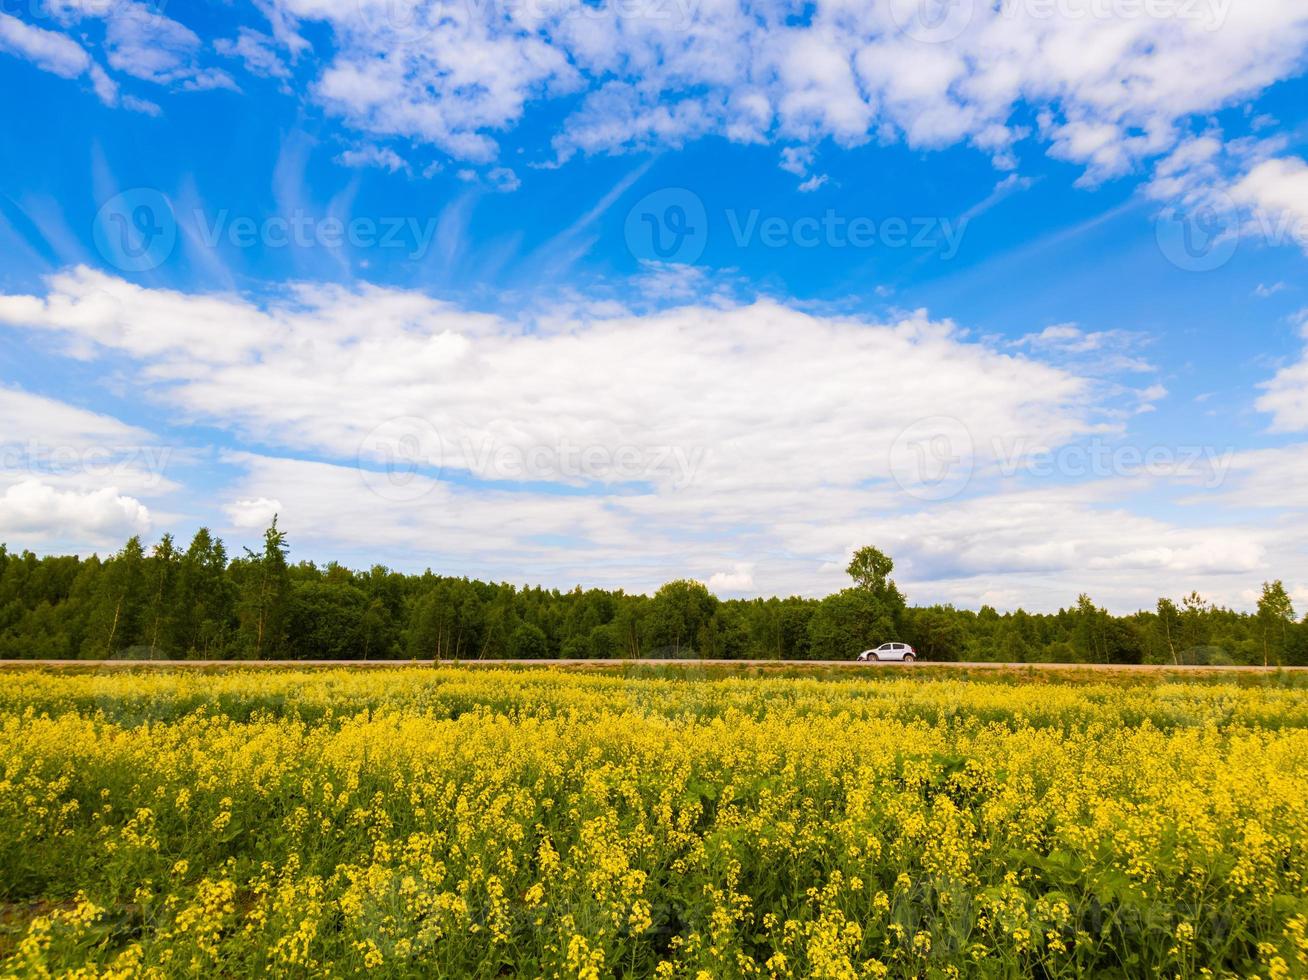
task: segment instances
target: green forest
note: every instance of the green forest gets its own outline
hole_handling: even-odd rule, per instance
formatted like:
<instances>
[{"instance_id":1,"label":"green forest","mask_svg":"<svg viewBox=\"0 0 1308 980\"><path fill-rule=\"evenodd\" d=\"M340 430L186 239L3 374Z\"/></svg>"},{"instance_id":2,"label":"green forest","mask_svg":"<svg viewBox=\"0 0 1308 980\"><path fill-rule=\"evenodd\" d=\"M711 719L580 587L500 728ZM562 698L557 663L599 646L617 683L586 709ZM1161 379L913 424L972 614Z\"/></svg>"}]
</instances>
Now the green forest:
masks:
<instances>
[{"instance_id":1,"label":"green forest","mask_svg":"<svg viewBox=\"0 0 1308 980\"><path fill-rule=\"evenodd\" d=\"M718 599L699 581L669 581L652 595L603 590L526 588L435 574L405 574L377 565L365 571L307 562L290 564L287 537L274 520L259 549L230 557L222 541L202 528L184 549L167 534L149 550L136 536L109 559L11 553L0 544L0 659L309 659L686 658L844 660L890 639L912 644L922 659L944 661L1308 665L1308 622L1300 622L1280 581L1264 583L1256 612L1247 614L1214 605L1195 593L1126 616L1112 616L1085 594L1054 614L909 605L891 577L893 560L872 546L861 549L849 564L850 587L823 598Z\"/></svg>"}]
</instances>

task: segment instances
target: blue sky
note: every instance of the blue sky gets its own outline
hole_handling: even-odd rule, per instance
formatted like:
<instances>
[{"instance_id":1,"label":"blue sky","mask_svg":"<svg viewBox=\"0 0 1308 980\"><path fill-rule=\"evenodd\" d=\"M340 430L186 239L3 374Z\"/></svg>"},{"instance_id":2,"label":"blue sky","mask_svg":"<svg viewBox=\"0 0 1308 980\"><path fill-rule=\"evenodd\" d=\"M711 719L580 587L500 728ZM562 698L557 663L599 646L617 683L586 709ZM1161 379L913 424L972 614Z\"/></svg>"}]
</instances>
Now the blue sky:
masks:
<instances>
[{"instance_id":1,"label":"blue sky","mask_svg":"<svg viewBox=\"0 0 1308 980\"><path fill-rule=\"evenodd\" d=\"M886 549L913 600L1057 609L1083 591L1119 610L1190 592L1248 607L1262 580L1279 576L1308 607L1308 542L1299 487L1307 476L1308 10L1294 0L1006 0L882 0L854 5L645 0L616 5L555 0L296 0L180 5L118 0L34 0L0 7L0 377L0 540L39 551L114 551L126 536L211 527L239 546L278 511L298 557L445 571L513 581L651 588L672 577L699 577L723 595L824 594L842 585L844 556L866 542Z\"/></svg>"}]
</instances>

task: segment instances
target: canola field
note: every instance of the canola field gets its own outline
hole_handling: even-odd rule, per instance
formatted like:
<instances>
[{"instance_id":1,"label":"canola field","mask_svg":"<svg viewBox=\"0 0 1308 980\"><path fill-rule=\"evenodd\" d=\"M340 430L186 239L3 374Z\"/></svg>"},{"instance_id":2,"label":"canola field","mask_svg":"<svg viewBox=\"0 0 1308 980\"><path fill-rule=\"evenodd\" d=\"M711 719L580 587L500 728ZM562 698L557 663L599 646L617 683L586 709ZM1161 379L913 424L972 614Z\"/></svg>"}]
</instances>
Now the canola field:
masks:
<instances>
[{"instance_id":1,"label":"canola field","mask_svg":"<svg viewBox=\"0 0 1308 980\"><path fill-rule=\"evenodd\" d=\"M1308 976L1308 691L1282 675L1252 681L962 675L889 669L829 678L411 668L371 669L0 673L0 976L413 977L989 977Z\"/></svg>"}]
</instances>

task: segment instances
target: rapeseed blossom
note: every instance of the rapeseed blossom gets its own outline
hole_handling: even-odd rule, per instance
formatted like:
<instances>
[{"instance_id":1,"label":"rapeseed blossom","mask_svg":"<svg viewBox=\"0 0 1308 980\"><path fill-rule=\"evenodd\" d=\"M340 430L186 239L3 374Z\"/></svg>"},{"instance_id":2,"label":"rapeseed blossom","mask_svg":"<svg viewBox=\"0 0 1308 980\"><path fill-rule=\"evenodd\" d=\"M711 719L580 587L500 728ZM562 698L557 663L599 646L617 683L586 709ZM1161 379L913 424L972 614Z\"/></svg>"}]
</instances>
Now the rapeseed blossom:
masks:
<instances>
[{"instance_id":1,"label":"rapeseed blossom","mask_svg":"<svg viewBox=\"0 0 1308 980\"><path fill-rule=\"evenodd\" d=\"M900 678L633 678L584 673L456 669L283 671L263 668L214 674L8 672L0 700L0 897L12 911L0 931L0 976L127 977L301 975L739 978L1020 975L1081 976L1112 969L1140 975L1308 977L1308 694L1285 681L1264 686Z\"/></svg>"}]
</instances>

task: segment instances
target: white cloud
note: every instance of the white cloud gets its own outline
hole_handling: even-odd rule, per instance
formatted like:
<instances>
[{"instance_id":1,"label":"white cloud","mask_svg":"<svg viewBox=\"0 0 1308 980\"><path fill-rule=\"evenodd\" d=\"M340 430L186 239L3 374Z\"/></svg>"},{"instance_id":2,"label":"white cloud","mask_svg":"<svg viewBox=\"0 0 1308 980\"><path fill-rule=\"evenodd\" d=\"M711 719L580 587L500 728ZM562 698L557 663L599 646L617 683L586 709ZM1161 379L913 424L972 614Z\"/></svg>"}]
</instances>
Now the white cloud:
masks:
<instances>
[{"instance_id":1,"label":"white cloud","mask_svg":"<svg viewBox=\"0 0 1308 980\"><path fill-rule=\"evenodd\" d=\"M138 496L157 496L177 489L177 485L167 473L190 455L177 447L168 446L151 433L109 417L15 388L0 387L0 488L33 479L61 490L85 495L108 486Z\"/></svg>"},{"instance_id":2,"label":"white cloud","mask_svg":"<svg viewBox=\"0 0 1308 980\"><path fill-rule=\"evenodd\" d=\"M336 161L348 167L358 168L375 167L392 173L407 172L410 166L391 148L366 145L358 148L346 150L336 157Z\"/></svg>"},{"instance_id":3,"label":"white cloud","mask_svg":"<svg viewBox=\"0 0 1308 980\"><path fill-rule=\"evenodd\" d=\"M486 162L498 152L493 134L515 125L535 100L581 96L554 143L560 156L650 146L674 146L711 133L739 142L789 142L782 166L804 177L811 161L796 156L825 138L843 146L896 137L918 148L969 142L1011 167L1011 145L1027 133L1011 121L1023 102L1038 111L1040 135L1054 155L1085 165L1089 182L1117 176L1174 147L1184 120L1230 105L1302 70L1308 35L1308 11L1299 0L1244 0L1235 4L1175 3L1126 8L1101 4L967 4L971 17L956 31L927 43L904 26L914 4L821 0L797 22L792 6L770 0L597 6L575 2L486 7L418 0L400 10L382 0L340 5L319 0L277 0L271 9L282 24L322 21L332 30L336 51L316 84L317 97L331 110L365 132L429 142L457 157Z\"/></svg>"},{"instance_id":4,"label":"white cloud","mask_svg":"<svg viewBox=\"0 0 1308 980\"><path fill-rule=\"evenodd\" d=\"M1074 364L1079 372L1094 375L1153 372L1156 368L1138 355L1138 351L1148 342L1148 338L1140 334L1123 330L1086 331L1074 323L1061 323L1048 326L1037 332L1029 333L1013 342L1016 347L1029 349L1066 365Z\"/></svg>"},{"instance_id":5,"label":"white cloud","mask_svg":"<svg viewBox=\"0 0 1308 980\"><path fill-rule=\"evenodd\" d=\"M238 90L235 82L227 72L198 64L203 45L199 37L187 27L136 0L108 3L85 3L74 0L45 0L40 7L56 24L68 28L88 19L104 21L103 49L110 68L136 78L188 90L223 88ZM118 84L68 35L29 25L0 12L0 48L27 57L45 69L70 78L87 73L100 100L111 106L120 104ZM123 98L121 104L132 110L157 115L158 107L146 100L131 96Z\"/></svg>"},{"instance_id":6,"label":"white cloud","mask_svg":"<svg viewBox=\"0 0 1308 980\"><path fill-rule=\"evenodd\" d=\"M0 386L0 446L37 437L55 445L123 445L142 444L155 441L149 433L108 416L87 411L53 399L33 394L14 387Z\"/></svg>"},{"instance_id":7,"label":"white cloud","mask_svg":"<svg viewBox=\"0 0 1308 980\"><path fill-rule=\"evenodd\" d=\"M707 583L708 587L716 592L729 593L748 592L754 588L753 563L745 562L735 562L730 571L719 571L712 574Z\"/></svg>"},{"instance_id":8,"label":"white cloud","mask_svg":"<svg viewBox=\"0 0 1308 980\"><path fill-rule=\"evenodd\" d=\"M105 45L110 66L133 77L160 84L175 84L184 90L202 90L218 88L238 90L234 80L221 69L201 67L196 61L203 44L195 33L180 23L155 12L142 3L114 3L101 8L105 15ZM95 13L97 8L77 7Z\"/></svg>"},{"instance_id":9,"label":"white cloud","mask_svg":"<svg viewBox=\"0 0 1308 980\"><path fill-rule=\"evenodd\" d=\"M1261 233L1269 244L1295 243L1308 252L1308 162L1296 157L1265 159L1248 171L1229 191L1235 203L1250 206L1260 218Z\"/></svg>"},{"instance_id":10,"label":"white cloud","mask_svg":"<svg viewBox=\"0 0 1308 980\"><path fill-rule=\"evenodd\" d=\"M490 479L510 477L489 448L546 449L554 460L535 467L532 477L576 484L649 482L670 489L694 462L696 480L719 486L849 484L884 478L887 448L908 425L930 415L964 418L982 443L993 433L1021 430L1042 443L1056 443L1091 429L1091 391L1082 380L1060 369L962 340L951 324L932 322L922 312L888 324L810 316L768 301L724 308L691 306L646 317L623 315L541 318L532 325L466 312L420 294L369 287L299 286L266 307L235 298L149 290L85 269L53 277L46 297L0 296L0 322L58 332L76 347L92 343L141 360L140 381L159 399L251 437L350 458L373 429L397 416L426 419L458 450L444 464ZM568 447L598 447L609 455L570 473L561 457ZM892 379L914 378L890 400L878 395ZM638 453L626 470L616 459L623 449Z\"/></svg>"},{"instance_id":11,"label":"white cloud","mask_svg":"<svg viewBox=\"0 0 1308 980\"><path fill-rule=\"evenodd\" d=\"M86 492L60 490L34 478L7 486L0 496L0 537L18 547L30 541L45 549L60 541L88 541L102 544L119 541L130 535L147 533L152 526L149 509L133 497L121 495L114 486Z\"/></svg>"},{"instance_id":12,"label":"white cloud","mask_svg":"<svg viewBox=\"0 0 1308 980\"><path fill-rule=\"evenodd\" d=\"M179 488L175 470L192 456L185 450L165 444L156 435L108 416L16 388L0 386L0 541L14 548L28 547L45 552L101 550L116 550L127 536L150 532L155 517L147 503L173 495Z\"/></svg>"},{"instance_id":13,"label":"white cloud","mask_svg":"<svg viewBox=\"0 0 1308 980\"><path fill-rule=\"evenodd\" d=\"M1272 415L1272 430L1283 432L1308 431L1308 347L1306 347L1298 361L1280 369L1272 378L1262 384L1263 393L1255 403L1258 410ZM1301 333L1308 341L1308 310L1300 313L1302 320Z\"/></svg>"},{"instance_id":14,"label":"white cloud","mask_svg":"<svg viewBox=\"0 0 1308 980\"><path fill-rule=\"evenodd\" d=\"M65 35L28 24L8 14L0 12L0 50L28 60L42 70L70 79L86 74L99 100L112 107L118 103L118 86L77 42Z\"/></svg>"},{"instance_id":15,"label":"white cloud","mask_svg":"<svg viewBox=\"0 0 1308 980\"><path fill-rule=\"evenodd\" d=\"M241 26L235 39L219 39L214 42L214 48L219 54L240 59L248 72L261 77L287 79L291 74L290 69L283 60L274 37Z\"/></svg>"},{"instance_id":16,"label":"white cloud","mask_svg":"<svg viewBox=\"0 0 1308 980\"><path fill-rule=\"evenodd\" d=\"M85 50L73 40L65 35L30 25L9 14L0 12L0 49L28 60L43 70L68 78L75 78L88 71L91 65L91 59Z\"/></svg>"},{"instance_id":17,"label":"white cloud","mask_svg":"<svg viewBox=\"0 0 1308 980\"><path fill-rule=\"evenodd\" d=\"M233 526L244 529L260 529L269 525L273 518L282 511L282 503L278 500L266 497L260 497L255 499L238 499L226 506L225 511Z\"/></svg>"},{"instance_id":18,"label":"white cloud","mask_svg":"<svg viewBox=\"0 0 1308 980\"><path fill-rule=\"evenodd\" d=\"M488 171L487 178L493 188L503 193L510 193L517 190L521 185L521 181L511 168L503 167L496 167Z\"/></svg>"},{"instance_id":19,"label":"white cloud","mask_svg":"<svg viewBox=\"0 0 1308 980\"><path fill-rule=\"evenodd\" d=\"M894 554L914 598L975 604L1012 589L1030 606L1054 608L1084 588L1120 609L1151 602L1164 581L1232 597L1272 570L1291 579L1303 564L1268 527L1210 521L1200 529L1132 512L1122 501L1145 485L1208 493L1193 474L1127 466L1102 475L1059 464L1049 475L1023 469L1033 452L1115 437L1140 398L1160 398L1161 390L1137 392L1047 360L1036 342L1082 348L1099 358L1113 343L1067 323L1034 336L1028 355L1016 355L917 312L889 322L807 314L774 302L699 304L653 313L546 310L528 322L474 313L413 291L300 284L266 300L145 289L81 268L52 278L43 296L0 296L0 322L64 336L85 357L128 357L143 394L181 417L224 428L245 449L224 459L240 476L217 496L232 528L257 531L277 511L304 554L568 585L575 581L650 590L671 577L694 577L745 592L823 594L843 585L841 556L858 544L875 543ZM901 481L917 446L932 460L961 461L972 475L937 507L928 487ZM723 556L749 555L752 567L724 566Z\"/></svg>"}]
</instances>

